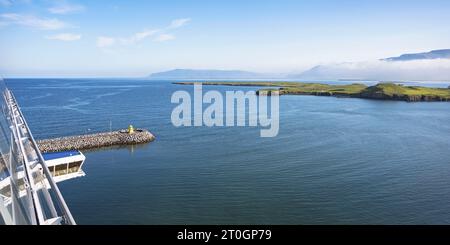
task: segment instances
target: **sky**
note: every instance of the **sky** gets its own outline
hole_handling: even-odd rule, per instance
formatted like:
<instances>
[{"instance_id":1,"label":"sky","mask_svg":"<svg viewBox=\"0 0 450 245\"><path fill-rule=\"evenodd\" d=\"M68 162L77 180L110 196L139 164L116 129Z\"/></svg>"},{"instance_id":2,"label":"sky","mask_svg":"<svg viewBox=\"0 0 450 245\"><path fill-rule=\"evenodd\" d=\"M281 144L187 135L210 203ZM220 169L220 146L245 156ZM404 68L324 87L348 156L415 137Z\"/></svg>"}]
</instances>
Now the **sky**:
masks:
<instances>
[{"instance_id":1,"label":"sky","mask_svg":"<svg viewBox=\"0 0 450 245\"><path fill-rule=\"evenodd\" d=\"M263 0L191 1L98 0L92 1L70 0L0 0L0 74L4 77L141 77L156 72L178 68L195 69L235 69L269 73L298 73L317 65L344 62L363 62L402 54L450 48L450 0L417 1L413 0L379 0L375 1L355 0L299 0L293 1L285 0L267 1Z\"/></svg>"}]
</instances>

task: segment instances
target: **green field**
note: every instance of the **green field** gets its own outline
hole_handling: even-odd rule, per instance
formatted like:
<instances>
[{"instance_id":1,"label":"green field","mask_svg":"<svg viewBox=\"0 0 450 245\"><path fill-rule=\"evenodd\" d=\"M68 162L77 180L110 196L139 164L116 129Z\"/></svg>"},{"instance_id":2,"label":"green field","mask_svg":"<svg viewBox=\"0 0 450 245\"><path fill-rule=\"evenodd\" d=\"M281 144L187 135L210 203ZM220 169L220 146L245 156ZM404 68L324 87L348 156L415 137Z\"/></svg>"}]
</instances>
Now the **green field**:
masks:
<instances>
[{"instance_id":1,"label":"green field","mask_svg":"<svg viewBox=\"0 0 450 245\"><path fill-rule=\"evenodd\" d=\"M400 84L388 83L380 83L374 86L367 86L363 84L336 85L332 85L316 83L288 82L203 82L202 85L241 86L272 87L270 88L260 89L257 94L266 94L270 95L273 91L279 91L279 95L307 95L328 96L349 97L384 100L400 100L413 102L418 101L450 101L450 88L433 88L417 86L405 86ZM174 84L189 85L195 84L192 82L180 82Z\"/></svg>"}]
</instances>

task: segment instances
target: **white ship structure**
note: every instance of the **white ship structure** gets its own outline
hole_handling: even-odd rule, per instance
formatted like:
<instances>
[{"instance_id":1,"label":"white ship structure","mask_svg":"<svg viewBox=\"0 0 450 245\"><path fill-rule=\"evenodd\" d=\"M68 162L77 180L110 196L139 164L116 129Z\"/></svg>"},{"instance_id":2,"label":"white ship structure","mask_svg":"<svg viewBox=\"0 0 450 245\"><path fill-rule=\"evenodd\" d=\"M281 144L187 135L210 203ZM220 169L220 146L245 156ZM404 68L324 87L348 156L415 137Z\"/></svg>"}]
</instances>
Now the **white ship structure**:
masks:
<instances>
[{"instance_id":1,"label":"white ship structure","mask_svg":"<svg viewBox=\"0 0 450 245\"><path fill-rule=\"evenodd\" d=\"M0 224L15 225L75 225L76 223L56 183L86 175L82 169L85 157L80 151L71 151L48 153L41 153L16 100L12 92L6 87L4 82L0 78L0 104L1 108L0 119Z\"/></svg>"}]
</instances>

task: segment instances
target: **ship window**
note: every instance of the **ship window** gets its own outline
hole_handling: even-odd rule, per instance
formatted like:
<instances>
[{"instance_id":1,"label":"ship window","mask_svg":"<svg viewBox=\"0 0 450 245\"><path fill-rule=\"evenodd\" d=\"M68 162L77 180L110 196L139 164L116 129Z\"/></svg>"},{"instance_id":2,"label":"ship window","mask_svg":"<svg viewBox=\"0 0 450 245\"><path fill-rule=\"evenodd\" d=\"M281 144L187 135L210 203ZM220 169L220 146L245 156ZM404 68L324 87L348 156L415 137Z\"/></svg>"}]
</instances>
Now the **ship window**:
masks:
<instances>
[{"instance_id":1,"label":"ship window","mask_svg":"<svg viewBox=\"0 0 450 245\"><path fill-rule=\"evenodd\" d=\"M78 162L73 162L69 163L69 173L71 173L78 172L82 163L82 161L76 161Z\"/></svg>"},{"instance_id":2,"label":"ship window","mask_svg":"<svg viewBox=\"0 0 450 245\"><path fill-rule=\"evenodd\" d=\"M78 162L73 162L66 164L64 164L56 165L48 168L51 170L52 174L54 177L77 172L79 171L82 163L82 161L76 161Z\"/></svg>"},{"instance_id":3,"label":"ship window","mask_svg":"<svg viewBox=\"0 0 450 245\"><path fill-rule=\"evenodd\" d=\"M6 197L10 197L11 195L10 190L10 186L8 183L8 185L1 189L0 190L0 195L2 195ZM9 179L6 179L4 180L9 181Z\"/></svg>"},{"instance_id":4,"label":"ship window","mask_svg":"<svg viewBox=\"0 0 450 245\"><path fill-rule=\"evenodd\" d=\"M63 164L59 165L56 165L55 168L55 172L54 176L58 176L67 174L67 164Z\"/></svg>"}]
</instances>

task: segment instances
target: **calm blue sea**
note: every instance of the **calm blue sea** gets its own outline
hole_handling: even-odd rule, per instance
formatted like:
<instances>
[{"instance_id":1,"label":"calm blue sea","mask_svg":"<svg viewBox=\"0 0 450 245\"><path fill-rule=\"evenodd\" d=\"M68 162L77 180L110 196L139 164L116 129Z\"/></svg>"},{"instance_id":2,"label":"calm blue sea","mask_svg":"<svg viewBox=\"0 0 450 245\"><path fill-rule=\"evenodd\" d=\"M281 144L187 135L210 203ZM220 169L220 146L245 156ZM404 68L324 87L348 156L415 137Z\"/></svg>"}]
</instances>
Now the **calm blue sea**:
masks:
<instances>
[{"instance_id":1,"label":"calm blue sea","mask_svg":"<svg viewBox=\"0 0 450 245\"><path fill-rule=\"evenodd\" d=\"M175 128L170 121L171 112L175 105L170 103L171 94L179 89L193 91L191 86L172 85L170 81L63 79L16 79L5 81L15 93L36 139L110 130L110 121L113 129L125 128L130 124L151 130L158 138L155 142L143 146L114 148L85 152L87 158L84 168L87 176L58 184L78 224L450 224L450 103L439 102L425 103L414 103L311 96L285 96L280 98L280 134L275 138L259 138L260 128L236 127L210 128ZM243 89L248 90L253 88L208 87L203 89Z\"/></svg>"}]
</instances>

